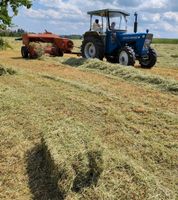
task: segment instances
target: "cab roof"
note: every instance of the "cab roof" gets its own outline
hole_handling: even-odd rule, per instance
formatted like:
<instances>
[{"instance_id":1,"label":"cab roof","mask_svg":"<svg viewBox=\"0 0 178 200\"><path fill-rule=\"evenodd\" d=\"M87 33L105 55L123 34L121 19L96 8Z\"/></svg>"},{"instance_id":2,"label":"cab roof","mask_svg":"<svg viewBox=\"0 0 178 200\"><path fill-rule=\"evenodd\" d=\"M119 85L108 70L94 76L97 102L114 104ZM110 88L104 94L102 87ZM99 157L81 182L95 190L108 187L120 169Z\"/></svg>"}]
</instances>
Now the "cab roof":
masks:
<instances>
[{"instance_id":1,"label":"cab roof","mask_svg":"<svg viewBox=\"0 0 178 200\"><path fill-rule=\"evenodd\" d=\"M117 9L102 9L104 10L99 10L91 11L87 12L87 14L97 16L106 17L110 16L111 17L116 17L120 15L121 14L123 14L125 16L129 16L130 14L124 11Z\"/></svg>"}]
</instances>

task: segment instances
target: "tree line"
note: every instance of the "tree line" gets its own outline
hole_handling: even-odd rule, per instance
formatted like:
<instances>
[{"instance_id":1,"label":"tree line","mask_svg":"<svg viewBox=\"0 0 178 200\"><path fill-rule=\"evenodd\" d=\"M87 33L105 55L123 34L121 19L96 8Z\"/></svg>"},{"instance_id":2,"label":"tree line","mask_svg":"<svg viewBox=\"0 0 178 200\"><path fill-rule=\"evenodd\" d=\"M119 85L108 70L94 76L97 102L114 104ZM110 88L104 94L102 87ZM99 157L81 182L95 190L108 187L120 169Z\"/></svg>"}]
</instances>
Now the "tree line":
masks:
<instances>
[{"instance_id":1,"label":"tree line","mask_svg":"<svg viewBox=\"0 0 178 200\"><path fill-rule=\"evenodd\" d=\"M26 31L22 29L18 28L20 29L15 30L11 30L7 29L8 30L0 30L0 37L21 37L22 35L22 34L26 33Z\"/></svg>"}]
</instances>

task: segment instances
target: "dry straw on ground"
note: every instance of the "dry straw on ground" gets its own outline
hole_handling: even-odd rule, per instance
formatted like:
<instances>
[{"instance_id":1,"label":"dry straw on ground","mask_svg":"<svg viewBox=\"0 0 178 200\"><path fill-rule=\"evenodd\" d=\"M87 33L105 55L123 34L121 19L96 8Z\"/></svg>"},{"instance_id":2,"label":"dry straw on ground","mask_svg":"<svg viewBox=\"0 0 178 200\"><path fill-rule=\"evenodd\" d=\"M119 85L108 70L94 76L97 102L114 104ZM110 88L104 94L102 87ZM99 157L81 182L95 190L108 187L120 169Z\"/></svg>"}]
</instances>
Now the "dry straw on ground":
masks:
<instances>
[{"instance_id":1,"label":"dry straw on ground","mask_svg":"<svg viewBox=\"0 0 178 200\"><path fill-rule=\"evenodd\" d=\"M8 48L12 49L12 48L7 40L6 40L2 38L0 38L0 50L6 50Z\"/></svg>"},{"instance_id":2,"label":"dry straw on ground","mask_svg":"<svg viewBox=\"0 0 178 200\"><path fill-rule=\"evenodd\" d=\"M17 73L14 69L10 68L7 68L3 66L0 64L0 76L5 75L9 75L7 74L12 75L13 75Z\"/></svg>"},{"instance_id":3,"label":"dry straw on ground","mask_svg":"<svg viewBox=\"0 0 178 200\"><path fill-rule=\"evenodd\" d=\"M177 46L156 46L161 50L157 67L150 70L134 69L130 67L124 67L96 60L88 61L81 59L66 57L60 59L47 57L41 60L22 59L20 53L21 42L12 42L14 50L0 52L1 62L5 69L11 67L19 72L18 76L1 75L0 82L0 164L0 199L6 200L13 199L23 200L28 199L44 200L48 199L59 200L77 200L81 199L94 200L107 199L116 200L177 200L178 196L178 153L178 142L177 138L178 128L178 98L176 90L172 92L166 89L166 84L171 86L172 81L177 84L178 79L177 72L177 58L173 58ZM154 79L150 78L154 73Z\"/></svg>"},{"instance_id":4,"label":"dry straw on ground","mask_svg":"<svg viewBox=\"0 0 178 200\"><path fill-rule=\"evenodd\" d=\"M76 58L57 58L61 63L71 65L69 66L79 67L83 69L90 69L104 74L111 75L121 78L125 80L137 82L137 84L142 83L151 85L164 91L168 91L173 93L178 94L178 81L177 81L173 79L164 78L158 75L146 74L144 72L134 68L130 66L122 66L118 64L113 64L101 61L97 59L93 59L89 60Z\"/></svg>"},{"instance_id":5,"label":"dry straw on ground","mask_svg":"<svg viewBox=\"0 0 178 200\"><path fill-rule=\"evenodd\" d=\"M55 124L48 132L44 133L43 142L46 148L46 159L50 167L52 176L56 178L58 183L58 188L62 197L66 197L70 192L79 193L87 187L93 187L97 185L100 176L103 170L102 144L92 132L90 132L89 127L85 127L82 123L77 122L73 119L64 119Z\"/></svg>"},{"instance_id":6,"label":"dry straw on ground","mask_svg":"<svg viewBox=\"0 0 178 200\"><path fill-rule=\"evenodd\" d=\"M45 146L44 150L46 153L46 161L51 172L51 176L55 178L61 199L121 199L125 200L136 199L158 200L165 199L169 200L175 198L174 192L161 185L157 177L143 168L135 162L129 159L124 153L110 147L106 146L93 130L92 127L87 127L86 124L78 122L74 119L67 118L69 119L63 119L57 123L48 131L44 132L43 143Z\"/></svg>"}]
</instances>

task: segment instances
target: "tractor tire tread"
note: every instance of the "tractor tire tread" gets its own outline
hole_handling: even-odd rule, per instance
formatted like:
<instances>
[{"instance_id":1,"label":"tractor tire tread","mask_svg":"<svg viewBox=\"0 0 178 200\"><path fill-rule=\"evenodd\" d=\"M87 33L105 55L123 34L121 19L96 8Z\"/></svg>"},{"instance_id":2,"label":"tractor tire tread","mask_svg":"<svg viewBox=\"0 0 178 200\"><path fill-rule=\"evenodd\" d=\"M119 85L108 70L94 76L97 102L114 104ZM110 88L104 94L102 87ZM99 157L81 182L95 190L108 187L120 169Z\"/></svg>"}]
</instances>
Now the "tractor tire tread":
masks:
<instances>
[{"instance_id":1,"label":"tractor tire tread","mask_svg":"<svg viewBox=\"0 0 178 200\"><path fill-rule=\"evenodd\" d=\"M128 55L129 61L128 62L128 66L134 66L135 64L136 57L135 54L134 49L133 51L132 47L128 46L124 46L126 47L121 48L119 52L119 55L121 51L125 51ZM119 59L118 57L118 61L119 63Z\"/></svg>"},{"instance_id":2,"label":"tractor tire tread","mask_svg":"<svg viewBox=\"0 0 178 200\"><path fill-rule=\"evenodd\" d=\"M23 58L28 58L28 54L29 54L28 50L26 46L22 46L21 49L21 54Z\"/></svg>"},{"instance_id":3,"label":"tractor tire tread","mask_svg":"<svg viewBox=\"0 0 178 200\"><path fill-rule=\"evenodd\" d=\"M149 58L150 58L148 63L144 63L143 60L140 60L140 64L142 68L149 69L150 69L156 64L157 60L157 55L156 51L152 48L150 46L149 51Z\"/></svg>"}]
</instances>

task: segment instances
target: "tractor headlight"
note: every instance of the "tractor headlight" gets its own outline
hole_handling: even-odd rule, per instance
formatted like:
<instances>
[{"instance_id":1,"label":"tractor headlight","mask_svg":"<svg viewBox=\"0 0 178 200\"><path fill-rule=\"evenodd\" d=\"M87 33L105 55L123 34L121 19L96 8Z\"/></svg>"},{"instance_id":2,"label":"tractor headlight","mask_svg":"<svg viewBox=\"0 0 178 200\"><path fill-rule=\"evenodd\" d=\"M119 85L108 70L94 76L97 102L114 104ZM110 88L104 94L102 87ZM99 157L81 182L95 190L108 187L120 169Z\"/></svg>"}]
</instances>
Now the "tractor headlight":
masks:
<instances>
[{"instance_id":1,"label":"tractor headlight","mask_svg":"<svg viewBox=\"0 0 178 200\"><path fill-rule=\"evenodd\" d=\"M145 49L151 48L150 47L152 41L153 35L151 34L147 34L145 39L144 46Z\"/></svg>"},{"instance_id":2,"label":"tractor headlight","mask_svg":"<svg viewBox=\"0 0 178 200\"><path fill-rule=\"evenodd\" d=\"M144 47L145 49L149 48L151 44L151 40L149 39L145 39Z\"/></svg>"}]
</instances>

